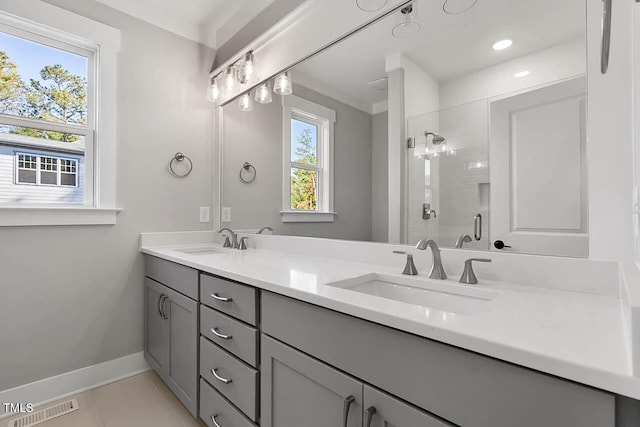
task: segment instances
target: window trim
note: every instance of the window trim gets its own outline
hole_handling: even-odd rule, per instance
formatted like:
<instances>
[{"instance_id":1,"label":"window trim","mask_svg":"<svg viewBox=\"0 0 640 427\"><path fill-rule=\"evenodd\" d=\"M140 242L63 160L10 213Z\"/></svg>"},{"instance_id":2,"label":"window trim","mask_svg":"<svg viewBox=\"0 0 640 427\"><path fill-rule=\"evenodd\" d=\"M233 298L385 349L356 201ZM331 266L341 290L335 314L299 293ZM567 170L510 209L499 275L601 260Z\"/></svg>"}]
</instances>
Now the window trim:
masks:
<instances>
[{"instance_id":1,"label":"window trim","mask_svg":"<svg viewBox=\"0 0 640 427\"><path fill-rule=\"evenodd\" d=\"M4 204L0 206L0 226L67 225L115 224L117 214L121 209L116 208L116 136L117 56L121 43L121 34L119 30L44 2L17 2L9 0L0 0L0 23L35 36L27 38L33 39L39 36L56 40L61 43L96 52L93 60L89 59L88 82L95 81L96 85L88 96L88 108L94 108L86 127L36 121L38 128L50 127L54 130L63 127L65 132L80 134L86 130L85 141L87 149L85 156L85 167L94 171L85 175L87 194L87 205L79 207L60 205L10 205ZM3 123L19 120L21 127L28 123L28 119L3 115ZM73 28L73 35L68 32L69 28Z\"/></svg>"},{"instance_id":2,"label":"window trim","mask_svg":"<svg viewBox=\"0 0 640 427\"><path fill-rule=\"evenodd\" d=\"M283 164L282 187L282 222L333 222L335 218L334 205L334 148L336 113L335 111L319 104L294 95L283 96ZM318 154L316 166L297 163L291 161L291 119L302 121L317 126L318 130L317 143ZM317 211L291 210L291 168L311 170L318 172L318 182L316 199L317 205Z\"/></svg>"}]
</instances>

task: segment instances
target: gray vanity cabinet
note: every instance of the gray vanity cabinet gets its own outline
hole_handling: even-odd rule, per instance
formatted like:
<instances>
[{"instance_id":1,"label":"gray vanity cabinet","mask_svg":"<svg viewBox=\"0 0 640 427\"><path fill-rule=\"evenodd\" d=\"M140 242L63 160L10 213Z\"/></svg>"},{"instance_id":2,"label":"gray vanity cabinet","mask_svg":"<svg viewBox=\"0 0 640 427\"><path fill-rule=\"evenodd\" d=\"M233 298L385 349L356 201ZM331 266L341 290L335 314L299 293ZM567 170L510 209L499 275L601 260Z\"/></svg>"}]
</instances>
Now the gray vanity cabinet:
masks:
<instances>
[{"instance_id":1,"label":"gray vanity cabinet","mask_svg":"<svg viewBox=\"0 0 640 427\"><path fill-rule=\"evenodd\" d=\"M183 290L195 286L197 296L198 277L197 271L162 260L147 258L147 277L145 277L145 358L172 391L182 402L193 416L197 416L198 395L198 302L175 290L177 288Z\"/></svg>"},{"instance_id":2,"label":"gray vanity cabinet","mask_svg":"<svg viewBox=\"0 0 640 427\"><path fill-rule=\"evenodd\" d=\"M414 406L438 417L430 424L415 424L410 417L421 415L394 405L385 405L380 408L392 408L381 412L395 426L430 426L441 418L461 427L562 427L569 426L592 427L615 427L615 395L434 341L426 339L289 298L262 291L262 332L309 356L338 369L404 401ZM275 368L283 372L286 365L264 353L262 373ZM275 400L269 403L269 397L263 394L263 411L274 410L287 411ZM278 374L263 375L262 391L267 394L271 388L270 381L278 381ZM306 378L304 368L292 367L296 373L288 373L288 378ZM377 404L367 402L365 393L364 410ZM296 394L289 389L288 393L295 399Z\"/></svg>"},{"instance_id":3,"label":"gray vanity cabinet","mask_svg":"<svg viewBox=\"0 0 640 427\"><path fill-rule=\"evenodd\" d=\"M329 426L342 427L362 427L363 384L352 378L283 344L263 335L261 342L262 353L261 404L262 416L261 427L325 427Z\"/></svg>"},{"instance_id":4,"label":"gray vanity cabinet","mask_svg":"<svg viewBox=\"0 0 640 427\"><path fill-rule=\"evenodd\" d=\"M169 369L170 330L166 325L166 321L163 316L161 306L164 301L166 287L148 278L145 278L145 356L147 360L158 374L162 377L166 377Z\"/></svg>"},{"instance_id":5,"label":"gray vanity cabinet","mask_svg":"<svg viewBox=\"0 0 640 427\"><path fill-rule=\"evenodd\" d=\"M368 427L454 427L454 426L376 389L263 334L262 339L262 400L261 405L263 413L261 427L324 427L329 426Z\"/></svg>"}]
</instances>

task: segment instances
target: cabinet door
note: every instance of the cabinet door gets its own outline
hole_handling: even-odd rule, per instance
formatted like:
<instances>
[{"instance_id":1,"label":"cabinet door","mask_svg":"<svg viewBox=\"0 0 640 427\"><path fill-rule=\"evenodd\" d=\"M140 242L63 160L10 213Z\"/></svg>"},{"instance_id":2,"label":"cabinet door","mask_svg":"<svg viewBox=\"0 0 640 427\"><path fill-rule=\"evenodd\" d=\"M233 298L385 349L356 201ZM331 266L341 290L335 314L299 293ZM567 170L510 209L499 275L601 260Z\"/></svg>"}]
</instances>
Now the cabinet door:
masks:
<instances>
[{"instance_id":1,"label":"cabinet door","mask_svg":"<svg viewBox=\"0 0 640 427\"><path fill-rule=\"evenodd\" d=\"M453 427L453 424L448 423L426 412L420 410L387 394L381 392L365 384L364 389L364 409L365 427Z\"/></svg>"},{"instance_id":2,"label":"cabinet door","mask_svg":"<svg viewBox=\"0 0 640 427\"><path fill-rule=\"evenodd\" d=\"M169 368L170 332L169 328L163 316L161 307L167 288L160 284L148 278L145 278L145 357L151 366L161 377L166 378Z\"/></svg>"},{"instance_id":3,"label":"cabinet door","mask_svg":"<svg viewBox=\"0 0 640 427\"><path fill-rule=\"evenodd\" d=\"M263 335L262 340L261 401L262 427L362 427L362 403L363 385L352 378L307 356L300 352Z\"/></svg>"},{"instance_id":4,"label":"cabinet door","mask_svg":"<svg viewBox=\"0 0 640 427\"><path fill-rule=\"evenodd\" d=\"M198 303L183 295L170 289L166 288L167 299L163 306L163 310L167 318L166 320L170 335L169 364L166 381L168 385L176 395L193 415L197 416L198 361L198 338L199 334L198 323Z\"/></svg>"}]
</instances>

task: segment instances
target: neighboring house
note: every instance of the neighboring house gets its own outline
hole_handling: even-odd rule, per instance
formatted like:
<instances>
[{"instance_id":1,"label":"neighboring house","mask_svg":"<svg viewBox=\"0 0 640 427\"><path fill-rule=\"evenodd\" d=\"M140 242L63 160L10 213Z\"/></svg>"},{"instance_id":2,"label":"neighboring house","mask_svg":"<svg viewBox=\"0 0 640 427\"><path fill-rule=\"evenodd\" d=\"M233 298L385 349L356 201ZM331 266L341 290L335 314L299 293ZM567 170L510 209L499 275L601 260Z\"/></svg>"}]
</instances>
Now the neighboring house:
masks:
<instances>
[{"instance_id":1,"label":"neighboring house","mask_svg":"<svg viewBox=\"0 0 640 427\"><path fill-rule=\"evenodd\" d=\"M0 204L46 204L59 203L84 204L85 190L85 145L83 141L71 142L64 142L42 139L10 134L0 134Z\"/></svg>"}]
</instances>

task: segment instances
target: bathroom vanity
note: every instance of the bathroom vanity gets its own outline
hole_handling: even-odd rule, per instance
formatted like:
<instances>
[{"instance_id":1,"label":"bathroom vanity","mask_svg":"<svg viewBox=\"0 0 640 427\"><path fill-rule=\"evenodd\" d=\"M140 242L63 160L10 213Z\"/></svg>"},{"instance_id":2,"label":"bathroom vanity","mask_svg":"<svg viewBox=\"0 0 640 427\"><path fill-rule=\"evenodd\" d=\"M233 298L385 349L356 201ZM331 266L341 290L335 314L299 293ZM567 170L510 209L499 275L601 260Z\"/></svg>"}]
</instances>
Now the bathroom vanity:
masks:
<instances>
[{"instance_id":1,"label":"bathroom vanity","mask_svg":"<svg viewBox=\"0 0 640 427\"><path fill-rule=\"evenodd\" d=\"M322 427L329 425L364 426L476 426L481 427L543 426L632 427L622 420L639 409L640 381L622 366L608 366L609 374L583 364L599 346L585 347L589 339L599 340L609 353L601 361L630 363L625 344L610 338L623 336L620 302L614 298L482 280L484 270L479 270L480 285L461 285L454 280L430 281L425 274L426 256L416 255L421 276L409 280L398 273L402 263L391 254L392 245L382 245L395 268L322 257L254 248L274 240L290 240L294 247L299 238L251 237L254 246L243 252L210 244L166 245L142 244L146 260L147 318L145 354L150 363L195 416L211 426ZM432 292L435 298L414 304L358 291L357 287L374 278ZM592 337L563 336L579 332L575 327L591 315L609 332L594 330ZM157 334L156 319L172 325L170 334L179 339L166 341ZM164 368L156 361L159 346L165 348L170 357ZM544 330L556 322L569 321L572 315L575 323L556 330ZM459 296L481 301L457 305ZM546 316L539 316L535 304L545 304ZM449 296L454 302L439 302L436 294ZM530 341L530 350L523 351L522 344ZM566 303L565 314L555 310ZM347 243L335 242L335 251ZM551 297L559 301L558 307L550 303ZM482 331L491 324L495 331ZM566 360L572 353L577 359Z\"/></svg>"}]
</instances>

